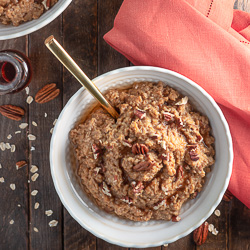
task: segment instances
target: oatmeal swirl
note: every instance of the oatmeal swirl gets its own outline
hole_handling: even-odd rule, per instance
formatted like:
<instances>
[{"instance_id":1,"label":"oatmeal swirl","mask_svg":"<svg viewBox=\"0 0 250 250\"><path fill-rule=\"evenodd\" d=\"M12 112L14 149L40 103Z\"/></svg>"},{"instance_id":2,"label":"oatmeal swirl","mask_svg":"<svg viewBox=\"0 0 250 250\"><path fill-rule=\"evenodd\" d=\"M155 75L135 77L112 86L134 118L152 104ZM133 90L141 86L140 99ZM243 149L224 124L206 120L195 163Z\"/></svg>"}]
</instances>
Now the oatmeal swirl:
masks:
<instances>
[{"instance_id":1,"label":"oatmeal swirl","mask_svg":"<svg viewBox=\"0 0 250 250\"><path fill-rule=\"evenodd\" d=\"M99 207L108 212L135 221L147 221L151 219L180 221L179 215L182 204L189 199L195 198L202 188L206 172L210 172L210 167L214 162L214 139L210 134L210 127L208 118L195 111L188 101L188 97L183 96L178 92L160 82L156 83L148 82L136 82L127 90L109 90L106 97L115 108L120 111L120 116L116 121L101 108L95 109L82 124L71 130L70 137L79 166L78 173L85 191Z\"/></svg>"}]
</instances>

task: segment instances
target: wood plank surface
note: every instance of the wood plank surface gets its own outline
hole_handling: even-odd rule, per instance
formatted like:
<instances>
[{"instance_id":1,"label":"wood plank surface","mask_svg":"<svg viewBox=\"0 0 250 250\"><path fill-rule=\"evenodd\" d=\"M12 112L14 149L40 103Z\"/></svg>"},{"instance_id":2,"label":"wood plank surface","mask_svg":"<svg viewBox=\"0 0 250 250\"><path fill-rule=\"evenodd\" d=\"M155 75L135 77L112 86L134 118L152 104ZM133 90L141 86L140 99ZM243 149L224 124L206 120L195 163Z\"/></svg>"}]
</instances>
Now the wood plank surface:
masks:
<instances>
[{"instance_id":1,"label":"wood plank surface","mask_svg":"<svg viewBox=\"0 0 250 250\"><path fill-rule=\"evenodd\" d=\"M15 134L14 132L21 129L17 126L22 122L28 122L28 106L25 100L26 95L24 90L13 95L0 96L0 105L7 104L17 105L25 109L26 113L21 122L14 121L0 115L0 142L9 143L16 146L16 151L12 154L10 150L0 151L0 164L3 166L0 169L0 178L4 177L4 183L0 183L0 249L28 249L29 243L28 235L29 227L29 209L28 180L29 172L27 166L20 170L16 170L16 162L20 160L28 160L28 150L27 129L23 130L21 134ZM26 54L27 52L26 45L27 37L23 37L6 41L0 41L0 46L1 50L10 49L16 49ZM15 190L10 189L10 184L15 184L16 188ZM9 134L13 135L11 139L6 139ZM13 220L13 224L9 223Z\"/></svg>"},{"instance_id":2,"label":"wood plank surface","mask_svg":"<svg viewBox=\"0 0 250 250\"><path fill-rule=\"evenodd\" d=\"M0 42L0 49L16 49L28 55L31 60L34 72L33 79L30 85L30 95L34 97L38 90L47 83L56 82L61 91L60 96L48 103L40 105L34 102L29 105L26 102L27 95L24 90L14 95L0 96L0 104L13 104L23 107L26 111L25 117L19 122L10 120L0 115L0 142L8 142L16 146L16 150L13 154L8 150L0 151L0 178L4 176L4 183L0 183L0 250L33 249L44 249L55 250L59 249L72 250L84 249L89 250L117 250L128 249L111 244L97 238L79 225L63 207L55 190L51 177L49 163L50 130L63 107L69 99L81 86L61 65L53 55L48 51L43 42L49 35L53 34L91 79L113 69L129 66L130 62L106 43L103 39L103 35L112 28L114 20L123 0L74 0L64 13L47 26L30 35L15 39ZM217 208L221 213L219 217L213 214L207 220L209 224L213 224L219 233L215 235L209 232L206 243L197 247L193 241L192 233L181 239L166 246L162 246L146 249L151 250L183 249L188 250L198 249L207 250L213 249L245 250L250 249L250 210L235 198L229 202L222 201ZM250 0L235 0L235 8L250 12ZM37 165L39 177L35 182L31 181L32 174L30 171L31 165ZM29 165L17 171L14 164L20 160L26 160ZM27 136L30 132L37 137L36 141L28 141ZM30 125L22 131L18 126L22 122L26 122ZM55 227L49 227L48 223L52 220L57 220L59 224ZM45 210L52 210L53 214L49 217L45 215ZM38 190L38 194L34 196L30 195L33 190ZM16 184L16 189L11 191L10 184ZM38 209L33 209L36 202L40 205ZM21 134L14 134L17 130L21 130ZM31 125L34 120L39 126ZM7 139L8 134L12 135L12 139ZM34 228L35 226L39 231L35 233ZM36 150L31 151L32 145ZM9 223L13 220L13 224Z\"/></svg>"},{"instance_id":3,"label":"wood plank surface","mask_svg":"<svg viewBox=\"0 0 250 250\"><path fill-rule=\"evenodd\" d=\"M76 62L91 79L97 76L97 62L98 58L97 43L98 34L97 21L97 0L75 0L63 14L63 46L70 54ZM83 228L70 216L68 212L64 208L64 249L70 250L81 249L87 249L92 250L96 249L96 237ZM64 69L63 74L63 105L65 105L68 100L81 86L68 71ZM74 29L72 29L72 19L76 25Z\"/></svg>"},{"instance_id":4,"label":"wood plank surface","mask_svg":"<svg viewBox=\"0 0 250 250\"><path fill-rule=\"evenodd\" d=\"M61 92L57 98L47 103L39 104L34 101L29 105L29 133L36 135L36 140L30 142L29 149L32 145L36 149L32 151L30 149L30 165L37 165L39 177L34 183L32 177L33 173L30 173L30 193L34 190L38 190L38 194L35 196L30 195L30 249L62 249L63 243L63 232L62 205L54 187L50 172L49 154L51 134L50 131L53 127L53 123L58 116L62 108L62 99L63 95L62 90L62 66L54 57L44 44L45 39L52 34L57 38L59 42L62 42L62 17L59 17L47 26L34 33L29 36L29 54L33 67L33 79L30 85L30 95L34 97L39 89L49 83L56 83ZM50 227L49 222L53 220L59 221L57 227ZM52 210L53 214L49 216L44 215L46 210ZM34 209L34 206L37 201L40 205L38 209ZM31 124L33 120L39 125L36 127ZM38 228L39 232L34 232L34 227ZM47 117L44 116L46 112Z\"/></svg>"}]
</instances>

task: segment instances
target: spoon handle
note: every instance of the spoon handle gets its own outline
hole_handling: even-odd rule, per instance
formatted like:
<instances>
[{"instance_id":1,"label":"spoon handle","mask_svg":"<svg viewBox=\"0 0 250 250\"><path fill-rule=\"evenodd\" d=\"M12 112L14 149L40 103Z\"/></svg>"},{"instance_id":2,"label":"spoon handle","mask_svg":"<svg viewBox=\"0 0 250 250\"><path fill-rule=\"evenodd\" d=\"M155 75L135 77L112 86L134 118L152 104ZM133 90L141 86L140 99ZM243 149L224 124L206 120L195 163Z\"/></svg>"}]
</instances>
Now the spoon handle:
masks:
<instances>
[{"instance_id":1,"label":"spoon handle","mask_svg":"<svg viewBox=\"0 0 250 250\"><path fill-rule=\"evenodd\" d=\"M111 116L116 119L120 116L117 112L105 98L99 90L95 85L86 75L80 68L76 63L52 35L45 40L45 44L48 48L55 56L68 70L81 84L83 86L93 95L102 106L102 107L106 109Z\"/></svg>"}]
</instances>

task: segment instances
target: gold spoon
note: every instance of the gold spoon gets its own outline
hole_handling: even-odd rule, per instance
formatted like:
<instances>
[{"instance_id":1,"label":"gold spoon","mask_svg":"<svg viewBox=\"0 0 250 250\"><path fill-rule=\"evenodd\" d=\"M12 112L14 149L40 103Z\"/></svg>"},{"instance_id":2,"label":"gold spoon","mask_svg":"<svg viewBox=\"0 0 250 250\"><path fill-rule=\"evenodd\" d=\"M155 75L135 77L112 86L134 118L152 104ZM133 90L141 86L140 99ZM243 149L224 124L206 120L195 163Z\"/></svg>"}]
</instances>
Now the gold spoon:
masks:
<instances>
[{"instance_id":1,"label":"gold spoon","mask_svg":"<svg viewBox=\"0 0 250 250\"><path fill-rule=\"evenodd\" d=\"M45 40L45 44L48 48L56 57L81 84L83 86L93 95L102 106L102 107L106 109L111 116L116 119L120 116L117 112L105 98L99 90L95 85L86 75L75 62L64 49L52 35Z\"/></svg>"}]
</instances>

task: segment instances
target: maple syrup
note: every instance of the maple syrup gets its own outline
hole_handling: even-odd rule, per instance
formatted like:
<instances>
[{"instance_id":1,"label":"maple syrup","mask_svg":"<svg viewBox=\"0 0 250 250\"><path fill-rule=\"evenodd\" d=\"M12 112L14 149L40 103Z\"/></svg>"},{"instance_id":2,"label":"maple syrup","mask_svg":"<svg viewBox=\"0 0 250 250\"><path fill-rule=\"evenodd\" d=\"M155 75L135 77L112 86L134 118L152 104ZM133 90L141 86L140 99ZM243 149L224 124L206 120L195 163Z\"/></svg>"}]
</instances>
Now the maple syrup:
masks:
<instances>
[{"instance_id":1,"label":"maple syrup","mask_svg":"<svg viewBox=\"0 0 250 250\"><path fill-rule=\"evenodd\" d=\"M6 50L0 52L0 95L8 94L9 93L15 93L20 91L24 88L30 83L32 75L32 70L31 66L30 61L24 54L18 51L12 50Z\"/></svg>"}]
</instances>

